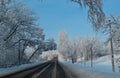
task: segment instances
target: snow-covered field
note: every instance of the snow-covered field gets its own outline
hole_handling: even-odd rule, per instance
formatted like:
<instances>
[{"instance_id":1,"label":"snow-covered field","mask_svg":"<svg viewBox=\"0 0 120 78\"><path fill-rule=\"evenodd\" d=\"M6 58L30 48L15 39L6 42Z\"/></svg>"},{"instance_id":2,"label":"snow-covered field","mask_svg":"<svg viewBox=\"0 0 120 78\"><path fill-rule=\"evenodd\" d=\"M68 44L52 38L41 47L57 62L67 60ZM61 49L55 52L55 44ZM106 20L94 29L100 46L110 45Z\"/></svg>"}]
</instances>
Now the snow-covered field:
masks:
<instances>
[{"instance_id":1,"label":"snow-covered field","mask_svg":"<svg viewBox=\"0 0 120 78\"><path fill-rule=\"evenodd\" d=\"M91 61L90 63L90 61L85 63L87 64L85 66L83 63L81 64L78 64L83 68L88 69L94 71L98 71L103 72L112 73L111 59L111 56L109 55L105 56L104 56L93 61L93 67L90 66ZM118 64L119 63L116 63L117 58L119 58L120 56L120 55L114 55L115 57L115 71L116 73L120 73L119 71ZM103 69L104 69L104 70L103 71Z\"/></svg>"},{"instance_id":2,"label":"snow-covered field","mask_svg":"<svg viewBox=\"0 0 120 78\"><path fill-rule=\"evenodd\" d=\"M117 66L119 65L115 64L116 68L116 72L114 73L112 72L111 63L110 55L106 55L108 56L105 56L95 60L94 61L93 67L90 66L90 62L86 62L86 65L83 64L85 63L77 63L73 64L69 62L62 62L62 64L64 67L64 68L73 73L74 77L75 75L79 76L76 78L81 78L79 77L84 78L120 78L120 73ZM120 57L120 55L115 55L115 59L119 57Z\"/></svg>"}]
</instances>

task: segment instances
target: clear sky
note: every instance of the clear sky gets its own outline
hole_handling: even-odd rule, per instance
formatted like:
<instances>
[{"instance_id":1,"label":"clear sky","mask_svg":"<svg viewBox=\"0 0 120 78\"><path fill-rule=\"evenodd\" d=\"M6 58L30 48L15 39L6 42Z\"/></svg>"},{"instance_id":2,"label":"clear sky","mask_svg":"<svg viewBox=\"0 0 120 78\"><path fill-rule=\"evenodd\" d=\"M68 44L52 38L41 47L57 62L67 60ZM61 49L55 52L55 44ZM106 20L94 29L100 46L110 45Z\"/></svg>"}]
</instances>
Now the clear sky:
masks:
<instances>
[{"instance_id":1,"label":"clear sky","mask_svg":"<svg viewBox=\"0 0 120 78\"><path fill-rule=\"evenodd\" d=\"M46 36L46 38L53 38L57 40L58 40L58 33L63 30L65 30L68 34L69 38L77 38L81 36L96 36L100 38L103 38L101 34L97 35L99 34L96 35L92 28L91 24L90 24L88 19L87 18L87 10L85 8L81 8L78 4L73 3L68 0L42 0L42 2L39 1L41 0L24 0L24 1L36 14L36 15L40 17L39 22L38 20L38 25L39 23L40 27L44 29L44 33ZM120 13L120 0L103 0L103 7L105 12L107 16L112 14L115 15L119 15Z\"/></svg>"}]
</instances>

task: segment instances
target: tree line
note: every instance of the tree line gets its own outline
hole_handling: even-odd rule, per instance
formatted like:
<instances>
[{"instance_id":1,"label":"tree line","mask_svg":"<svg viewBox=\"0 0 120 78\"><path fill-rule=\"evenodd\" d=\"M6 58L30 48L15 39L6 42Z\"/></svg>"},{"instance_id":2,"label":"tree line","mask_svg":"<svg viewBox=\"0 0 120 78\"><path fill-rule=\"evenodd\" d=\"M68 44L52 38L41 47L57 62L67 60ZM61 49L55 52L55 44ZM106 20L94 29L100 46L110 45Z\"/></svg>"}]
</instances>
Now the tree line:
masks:
<instances>
[{"instance_id":1,"label":"tree line","mask_svg":"<svg viewBox=\"0 0 120 78\"><path fill-rule=\"evenodd\" d=\"M61 31L59 35L59 39L58 50L63 56L63 58L67 61L71 61L73 63L82 61L85 65L85 62L91 60L91 66L93 66L93 59L100 58L98 57L104 56L109 54L109 48L108 44L103 42L104 41L100 41L98 38L94 37L89 36L91 37L80 37L77 39L68 39L67 34L65 31Z\"/></svg>"}]
</instances>

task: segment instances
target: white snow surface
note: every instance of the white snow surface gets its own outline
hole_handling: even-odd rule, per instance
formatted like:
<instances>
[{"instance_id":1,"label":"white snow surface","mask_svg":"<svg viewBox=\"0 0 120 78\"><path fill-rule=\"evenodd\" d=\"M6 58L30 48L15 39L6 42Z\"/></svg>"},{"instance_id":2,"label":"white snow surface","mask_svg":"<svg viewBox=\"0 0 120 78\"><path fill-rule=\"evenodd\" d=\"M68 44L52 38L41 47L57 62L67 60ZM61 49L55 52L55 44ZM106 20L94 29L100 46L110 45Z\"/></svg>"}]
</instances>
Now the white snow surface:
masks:
<instances>
[{"instance_id":1,"label":"white snow surface","mask_svg":"<svg viewBox=\"0 0 120 78\"><path fill-rule=\"evenodd\" d=\"M93 67L90 66L91 62L90 61L86 62L86 63L85 67L83 63L81 65L79 62L79 64L82 68L87 69L94 71L98 71L103 72L112 73L112 69L111 60L111 56L109 55L105 56L104 56L93 61ZM115 59L114 62L115 60L115 73L119 73L120 74L118 66L120 66L120 64L116 63L117 58L120 58L120 55L114 55ZM77 63L76 62L76 64L77 64ZM103 71L103 69L104 69L104 70Z\"/></svg>"},{"instance_id":2,"label":"white snow surface","mask_svg":"<svg viewBox=\"0 0 120 78\"><path fill-rule=\"evenodd\" d=\"M49 50L51 51L42 52L42 54L40 56L42 59L51 60L55 57L58 56L59 61L64 61L64 59L62 55L57 51L59 50Z\"/></svg>"},{"instance_id":3,"label":"white snow surface","mask_svg":"<svg viewBox=\"0 0 120 78\"><path fill-rule=\"evenodd\" d=\"M57 51L55 50L52 50L43 52L42 53L40 56L42 59L51 60L55 57L57 56Z\"/></svg>"},{"instance_id":4,"label":"white snow surface","mask_svg":"<svg viewBox=\"0 0 120 78\"><path fill-rule=\"evenodd\" d=\"M42 62L28 64L25 64L17 66L6 68L0 68L0 76L2 76L6 75L10 73L14 73L14 72L23 70L27 68L33 67L40 64L44 63L46 61L40 61Z\"/></svg>"},{"instance_id":5,"label":"white snow surface","mask_svg":"<svg viewBox=\"0 0 120 78\"><path fill-rule=\"evenodd\" d=\"M76 74L77 78L120 78L120 74L117 63L115 63L116 68L116 72L114 74L112 71L111 63L111 59L110 55L106 55L108 56L105 56L95 60L94 61L93 67L90 67L90 62L87 62L85 66L84 63L80 64L82 63L77 63L73 64L69 62L61 62L62 66L63 64L64 69L66 69L68 73L69 71L72 72L75 76ZM120 57L120 55L115 55L115 60Z\"/></svg>"}]
</instances>

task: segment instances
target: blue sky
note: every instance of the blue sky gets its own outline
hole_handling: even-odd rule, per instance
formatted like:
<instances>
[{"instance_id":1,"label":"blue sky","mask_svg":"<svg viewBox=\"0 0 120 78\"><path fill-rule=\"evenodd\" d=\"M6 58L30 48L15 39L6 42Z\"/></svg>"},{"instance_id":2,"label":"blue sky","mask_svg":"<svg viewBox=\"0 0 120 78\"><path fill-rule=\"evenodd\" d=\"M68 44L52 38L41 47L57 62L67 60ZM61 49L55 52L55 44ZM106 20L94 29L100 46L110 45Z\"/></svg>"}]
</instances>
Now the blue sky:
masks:
<instances>
[{"instance_id":1,"label":"blue sky","mask_svg":"<svg viewBox=\"0 0 120 78\"><path fill-rule=\"evenodd\" d=\"M46 36L46 38L53 38L57 40L58 40L58 34L59 32L64 30L65 31L66 31L70 39L71 38L77 38L83 36L97 36L97 37L102 39L103 37L103 35L99 34L95 34L95 33L92 28L91 24L90 24L88 19L87 18L87 11L84 7L82 8L77 4L75 4L71 2L68 0L42 0L42 2L39 1L41 0L24 0L24 1L36 14L36 15L40 17L39 22L38 20L38 25L39 23L40 27L44 29L44 33ZM103 7L105 12L107 16L112 14L115 15L119 15L120 13L120 8L119 10L120 4L119 5L120 1L120 0L103 0L103 5L104 3Z\"/></svg>"}]
</instances>

